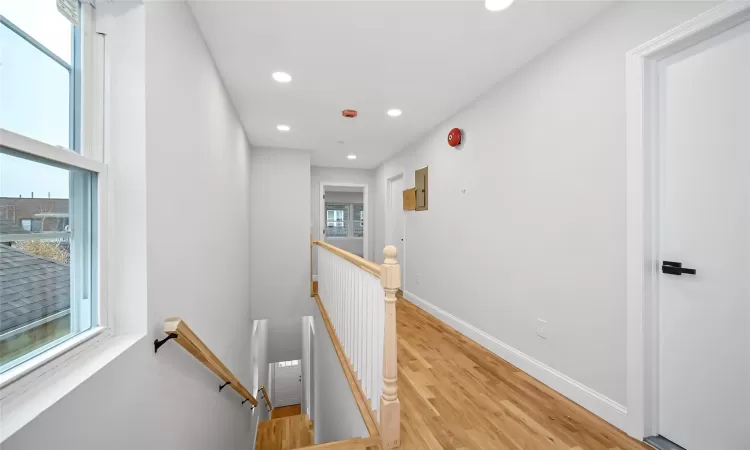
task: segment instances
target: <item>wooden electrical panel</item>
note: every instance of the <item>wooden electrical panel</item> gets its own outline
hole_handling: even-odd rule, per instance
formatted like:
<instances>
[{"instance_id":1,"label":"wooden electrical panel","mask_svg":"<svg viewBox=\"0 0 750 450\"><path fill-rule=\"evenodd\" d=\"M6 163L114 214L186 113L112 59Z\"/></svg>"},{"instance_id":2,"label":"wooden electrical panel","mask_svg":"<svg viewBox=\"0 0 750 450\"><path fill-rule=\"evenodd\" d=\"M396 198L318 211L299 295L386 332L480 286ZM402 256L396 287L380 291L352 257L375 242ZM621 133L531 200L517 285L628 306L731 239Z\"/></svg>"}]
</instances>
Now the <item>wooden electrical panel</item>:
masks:
<instances>
[{"instance_id":1,"label":"wooden electrical panel","mask_svg":"<svg viewBox=\"0 0 750 450\"><path fill-rule=\"evenodd\" d=\"M416 206L415 211L423 211L428 210L428 166L415 171Z\"/></svg>"},{"instance_id":2,"label":"wooden electrical panel","mask_svg":"<svg viewBox=\"0 0 750 450\"><path fill-rule=\"evenodd\" d=\"M410 188L403 191L403 210L408 211L412 211L416 209L416 188Z\"/></svg>"}]
</instances>

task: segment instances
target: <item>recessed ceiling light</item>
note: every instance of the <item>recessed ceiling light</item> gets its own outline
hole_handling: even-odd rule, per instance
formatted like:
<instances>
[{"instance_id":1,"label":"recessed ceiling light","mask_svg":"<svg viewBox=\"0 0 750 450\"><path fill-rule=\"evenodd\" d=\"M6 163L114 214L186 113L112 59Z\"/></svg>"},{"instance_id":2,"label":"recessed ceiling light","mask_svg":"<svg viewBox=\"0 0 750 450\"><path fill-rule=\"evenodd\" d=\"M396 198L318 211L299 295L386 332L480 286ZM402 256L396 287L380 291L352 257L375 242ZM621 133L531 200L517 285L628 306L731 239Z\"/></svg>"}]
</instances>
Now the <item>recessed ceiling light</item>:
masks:
<instances>
[{"instance_id":1,"label":"recessed ceiling light","mask_svg":"<svg viewBox=\"0 0 750 450\"><path fill-rule=\"evenodd\" d=\"M350 160L354 160L357 159L357 156L354 154L350 154L346 157Z\"/></svg>"},{"instance_id":2,"label":"recessed ceiling light","mask_svg":"<svg viewBox=\"0 0 750 450\"><path fill-rule=\"evenodd\" d=\"M397 117L401 115L402 113L403 112L399 109L389 109L387 112L388 115L392 117Z\"/></svg>"},{"instance_id":3,"label":"recessed ceiling light","mask_svg":"<svg viewBox=\"0 0 750 450\"><path fill-rule=\"evenodd\" d=\"M512 4L514 0L485 0L485 8L488 10L493 12L500 11L507 9Z\"/></svg>"},{"instance_id":4,"label":"recessed ceiling light","mask_svg":"<svg viewBox=\"0 0 750 450\"><path fill-rule=\"evenodd\" d=\"M277 130L284 132L290 131L290 126L281 124L279 125L277 125Z\"/></svg>"},{"instance_id":5,"label":"recessed ceiling light","mask_svg":"<svg viewBox=\"0 0 750 450\"><path fill-rule=\"evenodd\" d=\"M291 81L292 79L291 75L287 73L283 72L273 72L272 76L274 80L280 83L287 83Z\"/></svg>"}]
</instances>

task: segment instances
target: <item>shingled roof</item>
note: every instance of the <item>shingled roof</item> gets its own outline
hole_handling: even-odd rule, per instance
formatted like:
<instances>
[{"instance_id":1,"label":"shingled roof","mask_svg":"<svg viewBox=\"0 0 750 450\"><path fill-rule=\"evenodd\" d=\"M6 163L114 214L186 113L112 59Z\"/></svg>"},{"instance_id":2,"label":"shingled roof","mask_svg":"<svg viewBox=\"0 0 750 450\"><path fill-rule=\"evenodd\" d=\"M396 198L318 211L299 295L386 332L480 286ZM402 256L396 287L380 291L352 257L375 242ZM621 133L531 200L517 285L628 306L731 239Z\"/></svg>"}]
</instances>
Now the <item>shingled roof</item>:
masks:
<instances>
[{"instance_id":1,"label":"shingled roof","mask_svg":"<svg viewBox=\"0 0 750 450\"><path fill-rule=\"evenodd\" d=\"M25 325L70 308L70 266L31 254L0 243L0 334L17 327Z\"/></svg>"}]
</instances>

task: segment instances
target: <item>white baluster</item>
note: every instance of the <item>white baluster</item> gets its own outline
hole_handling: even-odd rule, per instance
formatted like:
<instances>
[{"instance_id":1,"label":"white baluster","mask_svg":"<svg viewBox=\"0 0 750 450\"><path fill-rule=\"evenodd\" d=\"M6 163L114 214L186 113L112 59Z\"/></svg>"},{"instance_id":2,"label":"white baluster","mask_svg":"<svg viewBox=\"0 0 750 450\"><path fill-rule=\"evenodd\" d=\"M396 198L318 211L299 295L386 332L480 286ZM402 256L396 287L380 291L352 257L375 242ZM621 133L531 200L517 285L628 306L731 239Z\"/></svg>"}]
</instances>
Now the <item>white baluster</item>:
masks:
<instances>
[{"instance_id":1,"label":"white baluster","mask_svg":"<svg viewBox=\"0 0 750 450\"><path fill-rule=\"evenodd\" d=\"M356 266L350 265L352 267L350 288L351 294L349 299L351 308L350 309L350 326L349 341L351 352L351 360L353 366L356 353L355 349L356 343L356 322L355 318L356 306L356 297L357 275L360 270Z\"/></svg>"},{"instance_id":2,"label":"white baluster","mask_svg":"<svg viewBox=\"0 0 750 450\"><path fill-rule=\"evenodd\" d=\"M340 327L338 336L341 344L345 349L346 307L345 288L347 276L347 272L346 261L339 260L341 267L341 276L339 286L338 284L340 303Z\"/></svg>"},{"instance_id":3,"label":"white baluster","mask_svg":"<svg viewBox=\"0 0 750 450\"><path fill-rule=\"evenodd\" d=\"M362 288L361 292L362 300L361 323L361 361L363 366L362 369L363 381L366 377L366 374L369 367L369 362L367 358L367 324L368 320L367 313L367 297L366 282L368 274L364 273L362 279Z\"/></svg>"},{"instance_id":4,"label":"white baluster","mask_svg":"<svg viewBox=\"0 0 750 450\"><path fill-rule=\"evenodd\" d=\"M325 259L325 251L320 248L317 249L318 271L318 292L320 299L324 302L326 285L328 285L329 281L327 278L328 274Z\"/></svg>"},{"instance_id":5,"label":"white baluster","mask_svg":"<svg viewBox=\"0 0 750 450\"><path fill-rule=\"evenodd\" d=\"M340 285L341 281L342 269L341 261L338 259L336 259L336 276L335 293L336 303L335 307L336 313L336 322L335 327L336 331L340 334L341 330L341 325L340 321L341 317L340 311L341 305L341 298Z\"/></svg>"},{"instance_id":6,"label":"white baluster","mask_svg":"<svg viewBox=\"0 0 750 450\"><path fill-rule=\"evenodd\" d=\"M377 296L378 300L376 303L376 314L377 320L376 324L377 336L376 341L378 353L377 355L378 369L377 373L382 374L383 352L384 321L384 311L385 307L383 294ZM377 393L376 397L379 398L382 394L382 377L380 382L376 383L377 389ZM376 410L379 414L380 408L380 403L379 401ZM379 290L382 294L382 289Z\"/></svg>"},{"instance_id":7,"label":"white baluster","mask_svg":"<svg viewBox=\"0 0 750 450\"><path fill-rule=\"evenodd\" d=\"M356 296L356 318L355 331L356 335L355 342L355 369L361 383L362 362L361 360L362 354L362 327L363 323L362 316L362 287L364 272L360 270L357 271Z\"/></svg>"},{"instance_id":8,"label":"white baluster","mask_svg":"<svg viewBox=\"0 0 750 450\"><path fill-rule=\"evenodd\" d=\"M374 405L373 409L377 410L379 394L378 388L380 381L378 358L379 353L378 348L379 347L378 336L377 311L379 302L379 292L373 288L376 281L370 279L369 287L371 294L372 309L373 313L371 320L372 324L372 331L371 335L372 343L372 357L371 361L372 365L372 377L371 386Z\"/></svg>"},{"instance_id":9,"label":"white baluster","mask_svg":"<svg viewBox=\"0 0 750 450\"><path fill-rule=\"evenodd\" d=\"M330 307L329 314L331 314L331 320L333 329L336 330L337 327L338 313L337 309L338 305L338 293L337 289L338 277L338 260L334 257L332 257L332 274L331 299L331 303Z\"/></svg>"},{"instance_id":10,"label":"white baluster","mask_svg":"<svg viewBox=\"0 0 750 450\"><path fill-rule=\"evenodd\" d=\"M355 325L354 317L355 305L355 295L356 275L359 270L356 266L350 264L350 273L349 294L348 298L349 306L349 330L348 334L349 348L350 362L353 366L354 361Z\"/></svg>"},{"instance_id":11,"label":"white baluster","mask_svg":"<svg viewBox=\"0 0 750 450\"><path fill-rule=\"evenodd\" d=\"M359 291L361 270L355 270L353 286L353 314L352 337L352 362L355 373L358 374L359 366Z\"/></svg>"},{"instance_id":12,"label":"white baluster","mask_svg":"<svg viewBox=\"0 0 750 450\"><path fill-rule=\"evenodd\" d=\"M351 305L350 300L350 292L352 269L350 264L346 264L345 277L343 286L342 286L344 294L344 329L343 331L344 337L343 341L346 355L349 362L351 365L351 351L349 339L351 329L350 318L350 309Z\"/></svg>"}]
</instances>

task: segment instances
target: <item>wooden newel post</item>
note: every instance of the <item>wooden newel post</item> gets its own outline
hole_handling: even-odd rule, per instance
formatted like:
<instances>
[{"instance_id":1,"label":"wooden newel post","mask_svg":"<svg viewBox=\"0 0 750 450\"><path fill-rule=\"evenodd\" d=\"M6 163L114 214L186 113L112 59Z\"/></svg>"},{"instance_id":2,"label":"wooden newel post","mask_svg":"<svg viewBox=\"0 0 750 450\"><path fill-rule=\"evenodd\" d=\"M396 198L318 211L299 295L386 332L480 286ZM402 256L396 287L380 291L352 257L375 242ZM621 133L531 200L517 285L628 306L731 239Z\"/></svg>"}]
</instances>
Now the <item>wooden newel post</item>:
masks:
<instances>
[{"instance_id":1,"label":"wooden newel post","mask_svg":"<svg viewBox=\"0 0 750 450\"><path fill-rule=\"evenodd\" d=\"M381 284L385 292L385 310L383 364L383 385L380 408L380 428L383 445L387 448L395 448L400 446L400 404L397 389L397 346L396 323L396 294L401 285L401 277L400 266L397 259L398 253L396 247L389 245L384 248L384 263L381 267Z\"/></svg>"}]
</instances>

